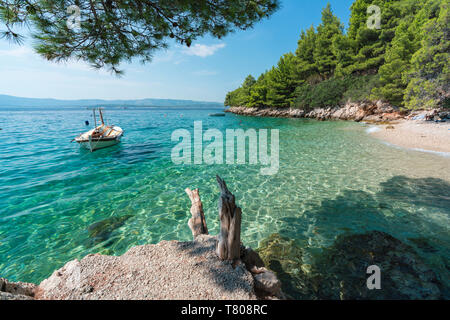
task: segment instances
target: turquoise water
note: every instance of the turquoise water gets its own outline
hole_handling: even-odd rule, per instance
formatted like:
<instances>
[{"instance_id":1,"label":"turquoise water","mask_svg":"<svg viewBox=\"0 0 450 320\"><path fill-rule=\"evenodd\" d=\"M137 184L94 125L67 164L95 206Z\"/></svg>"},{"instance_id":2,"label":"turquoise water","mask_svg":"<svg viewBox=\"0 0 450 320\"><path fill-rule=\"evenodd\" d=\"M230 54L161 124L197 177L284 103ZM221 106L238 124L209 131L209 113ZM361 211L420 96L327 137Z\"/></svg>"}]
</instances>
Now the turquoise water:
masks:
<instances>
[{"instance_id":1,"label":"turquoise water","mask_svg":"<svg viewBox=\"0 0 450 320\"><path fill-rule=\"evenodd\" d=\"M242 239L245 244L256 248L260 241L275 233L295 239L311 252L332 244L337 235L347 232L355 233L373 230L384 231L412 246L417 245L417 239L426 239L429 250L417 249L444 283L449 283L450 235L450 158L392 147L369 136L365 125L349 122L319 122L310 120L251 118L228 114L223 118L207 117L213 110L152 109L106 110L107 119L126 130L121 145L91 153L70 142L73 137L86 130L84 120L91 120L90 111L83 109L51 110L0 110L0 242L0 277L38 283L68 261L91 253L122 254L132 246L168 240L191 240L191 234L188 225L190 202L183 189L198 187L203 201L208 227L213 235L218 232L217 189L215 174L224 178L243 210ZM202 119L204 130L215 127L223 132L228 128L280 129L280 170L276 176L260 176L258 165L176 165L171 162L171 134L174 129L183 128L193 131L193 123Z\"/></svg>"}]
</instances>

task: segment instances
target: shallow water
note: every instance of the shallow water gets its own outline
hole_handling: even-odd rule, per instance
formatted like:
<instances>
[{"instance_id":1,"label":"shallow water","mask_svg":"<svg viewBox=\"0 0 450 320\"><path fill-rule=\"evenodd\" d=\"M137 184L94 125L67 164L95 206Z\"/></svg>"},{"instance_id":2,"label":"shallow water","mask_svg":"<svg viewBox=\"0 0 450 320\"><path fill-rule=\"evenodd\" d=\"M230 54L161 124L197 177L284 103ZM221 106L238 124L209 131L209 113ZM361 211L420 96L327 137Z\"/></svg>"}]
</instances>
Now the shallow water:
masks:
<instances>
[{"instance_id":1,"label":"shallow water","mask_svg":"<svg viewBox=\"0 0 450 320\"><path fill-rule=\"evenodd\" d=\"M313 255L316 250L332 244L337 235L348 232L357 233L373 230L384 231L415 247L444 283L449 284L450 238L450 159L438 155L392 147L369 136L364 125L351 122L319 122L310 120L251 118L228 114L223 118L208 117L214 110L150 109L106 110L107 119L126 130L121 145L91 153L70 142L73 137L86 130L84 120L91 120L90 111L83 109L51 110L25 108L21 110L0 110L0 237L0 276L14 280L39 282L70 260L90 253L121 254L134 245L158 242L162 240L191 240L191 234L188 225L190 202L183 189L199 187L210 233L218 233L216 173L224 178L243 210L242 242L256 248L260 241L275 233L297 240ZM257 165L174 165L169 155L176 143L171 141L172 130L183 127L193 132L193 123L202 119L204 130L215 127L223 132L228 128L280 129L280 170L276 176L262 176ZM427 248L416 248L417 239L427 239Z\"/></svg>"}]
</instances>

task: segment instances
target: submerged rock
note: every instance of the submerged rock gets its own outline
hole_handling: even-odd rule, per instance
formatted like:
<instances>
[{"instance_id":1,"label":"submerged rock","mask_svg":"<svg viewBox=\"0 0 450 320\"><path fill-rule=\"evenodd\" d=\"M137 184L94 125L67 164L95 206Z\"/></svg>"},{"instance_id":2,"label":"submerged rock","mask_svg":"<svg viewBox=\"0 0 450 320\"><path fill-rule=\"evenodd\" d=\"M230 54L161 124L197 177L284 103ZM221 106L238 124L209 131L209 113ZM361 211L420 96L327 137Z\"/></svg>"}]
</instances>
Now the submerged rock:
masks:
<instances>
[{"instance_id":1,"label":"submerged rock","mask_svg":"<svg viewBox=\"0 0 450 320\"><path fill-rule=\"evenodd\" d=\"M267 268L275 272L278 278L281 282L281 289L289 298L298 299L306 299L312 295L309 288L305 285L305 275L299 269L302 264L303 249L293 240L283 237L278 234L273 234L261 242L257 252L263 261Z\"/></svg>"},{"instance_id":2,"label":"submerged rock","mask_svg":"<svg viewBox=\"0 0 450 320\"><path fill-rule=\"evenodd\" d=\"M112 232L123 225L128 219L132 217L132 215L125 215L120 217L111 217L97 222L92 224L88 228L89 238L88 245L90 246L95 245L102 242L107 240L111 236Z\"/></svg>"},{"instance_id":3,"label":"submerged rock","mask_svg":"<svg viewBox=\"0 0 450 320\"><path fill-rule=\"evenodd\" d=\"M435 248L434 248L432 244L430 244L429 240L421 237L422 238L408 238L408 240L414 244L417 248L425 252L431 252L433 253L439 251Z\"/></svg>"},{"instance_id":4,"label":"submerged rock","mask_svg":"<svg viewBox=\"0 0 450 320\"><path fill-rule=\"evenodd\" d=\"M328 265L327 271L344 282L340 283L340 299L441 299L441 293L436 275L429 267L424 264L413 248L386 233L378 231L372 231L366 234L346 235L339 236L331 247L325 253L323 261L319 262L323 266ZM368 276L366 272L369 265L377 265L381 270L381 290L368 290L366 283ZM335 288L337 288L337 282L330 279L328 287L324 292L335 297Z\"/></svg>"},{"instance_id":5,"label":"submerged rock","mask_svg":"<svg viewBox=\"0 0 450 320\"><path fill-rule=\"evenodd\" d=\"M300 299L436 299L442 298L440 284L434 272L425 264L412 248L386 233L377 231L372 231L364 234L344 235L338 236L334 243L331 247L324 249L322 254L315 259L311 265L302 263L303 250L294 241L284 238L277 234L270 236L267 240L262 242L259 251L262 258L269 268L274 271L282 282L283 291L293 298ZM367 268L372 265L377 265L381 270L381 290L368 290L367 285Z\"/></svg>"}]
</instances>

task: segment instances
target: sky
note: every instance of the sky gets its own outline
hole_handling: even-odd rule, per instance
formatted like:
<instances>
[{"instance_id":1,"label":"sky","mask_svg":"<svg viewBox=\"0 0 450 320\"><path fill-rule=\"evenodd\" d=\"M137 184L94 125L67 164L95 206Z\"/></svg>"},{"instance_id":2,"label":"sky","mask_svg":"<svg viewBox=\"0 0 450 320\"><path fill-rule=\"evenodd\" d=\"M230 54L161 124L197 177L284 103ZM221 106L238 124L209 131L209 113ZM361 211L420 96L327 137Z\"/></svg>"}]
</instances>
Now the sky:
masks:
<instances>
[{"instance_id":1,"label":"sky","mask_svg":"<svg viewBox=\"0 0 450 320\"><path fill-rule=\"evenodd\" d=\"M174 44L167 49L156 53L152 62L145 65L138 63L121 64L121 69L125 71L124 76L118 77L104 70L96 71L80 60L61 64L46 61L35 53L29 44L18 46L0 38L0 94L34 98L77 99L142 99L146 98L185 99L203 101L223 102L227 92L239 87L247 75L251 74L255 77L275 65L283 54L295 51L301 30L320 24L322 10L329 1L334 12L347 28L352 0L281 0L281 9L269 18L259 23L252 29L244 31L239 30L220 40L208 36L195 41L190 48Z\"/></svg>"}]
</instances>

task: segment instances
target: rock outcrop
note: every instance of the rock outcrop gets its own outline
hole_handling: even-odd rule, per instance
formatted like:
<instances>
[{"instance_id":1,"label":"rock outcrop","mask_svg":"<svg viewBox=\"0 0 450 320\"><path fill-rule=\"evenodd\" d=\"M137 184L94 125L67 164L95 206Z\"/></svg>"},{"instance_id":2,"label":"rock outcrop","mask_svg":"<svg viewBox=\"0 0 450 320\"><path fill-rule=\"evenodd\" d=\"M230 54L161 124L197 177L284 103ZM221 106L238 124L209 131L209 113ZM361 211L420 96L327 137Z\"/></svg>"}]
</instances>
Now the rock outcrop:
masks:
<instances>
[{"instance_id":1,"label":"rock outcrop","mask_svg":"<svg viewBox=\"0 0 450 320\"><path fill-rule=\"evenodd\" d=\"M35 284L20 282L11 282L6 279L0 277L0 300L29 300L34 299L35 291L37 287Z\"/></svg>"},{"instance_id":2,"label":"rock outcrop","mask_svg":"<svg viewBox=\"0 0 450 320\"><path fill-rule=\"evenodd\" d=\"M81 299L86 300L109 299L117 300L128 299L134 300L149 299L187 299L192 300L215 299L227 299L248 300L257 299L254 290L254 281L250 272L246 270L245 265L241 264L233 266L232 262L219 260L215 252L218 238L208 235L198 235L194 241L189 242L163 241L154 245L135 246L122 256L89 255L79 261L73 260L54 273L40 284L36 292L36 299Z\"/></svg>"},{"instance_id":3,"label":"rock outcrop","mask_svg":"<svg viewBox=\"0 0 450 320\"><path fill-rule=\"evenodd\" d=\"M434 110L429 110L415 111L411 112L406 118L410 120L423 120L427 121L444 122L448 120L450 120L450 112L449 110L441 109L432 109Z\"/></svg>"},{"instance_id":4,"label":"rock outcrop","mask_svg":"<svg viewBox=\"0 0 450 320\"><path fill-rule=\"evenodd\" d=\"M393 121L403 119L443 121L450 118L450 112L443 109L439 109L426 111L417 111L409 113L392 106L386 102L380 101L362 102L357 103L349 102L342 106L337 106L325 108L317 108L309 111L305 111L300 109L284 108L258 108L236 107L230 107L226 112L249 116L288 118L308 118L320 120L346 120L372 122L378 122Z\"/></svg>"}]
</instances>

